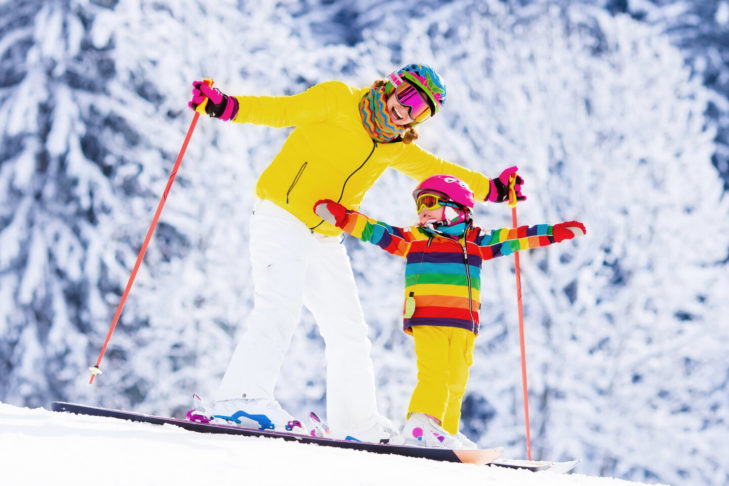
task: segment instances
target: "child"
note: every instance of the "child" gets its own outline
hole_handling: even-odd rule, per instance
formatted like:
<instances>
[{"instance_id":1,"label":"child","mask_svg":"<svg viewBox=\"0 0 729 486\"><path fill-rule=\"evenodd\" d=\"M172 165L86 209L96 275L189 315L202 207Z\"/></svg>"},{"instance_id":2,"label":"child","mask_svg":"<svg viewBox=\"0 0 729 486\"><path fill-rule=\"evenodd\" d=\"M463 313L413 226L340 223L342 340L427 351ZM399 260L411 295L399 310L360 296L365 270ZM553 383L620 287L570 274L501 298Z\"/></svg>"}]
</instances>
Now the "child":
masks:
<instances>
[{"instance_id":1,"label":"child","mask_svg":"<svg viewBox=\"0 0 729 486\"><path fill-rule=\"evenodd\" d=\"M418 373L417 384L411 398L403 434L407 443L435 447L458 448L474 448L475 444L458 431L463 398L473 358L474 340L479 328L480 290L480 271L482 262L517 251L545 246L586 234L585 226L576 220L550 226L545 224L528 227L504 228L489 232L473 225L471 211L474 206L473 193L465 182L450 175L438 175L427 178L419 184L413 193L417 205L419 225L407 228L393 227L346 208L331 200L318 200L313 211L322 218L354 236L379 246L392 254L406 258L404 322L404 331L414 336Z\"/></svg>"}]
</instances>

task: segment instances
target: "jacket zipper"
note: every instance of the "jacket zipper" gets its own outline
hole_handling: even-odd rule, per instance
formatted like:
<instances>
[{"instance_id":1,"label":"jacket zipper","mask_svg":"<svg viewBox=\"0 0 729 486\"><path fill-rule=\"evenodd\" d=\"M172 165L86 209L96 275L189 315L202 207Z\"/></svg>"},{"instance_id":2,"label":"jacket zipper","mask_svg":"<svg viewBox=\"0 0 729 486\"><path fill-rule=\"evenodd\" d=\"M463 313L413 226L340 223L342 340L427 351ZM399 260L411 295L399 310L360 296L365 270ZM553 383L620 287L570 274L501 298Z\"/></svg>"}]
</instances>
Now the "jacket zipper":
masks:
<instances>
[{"instance_id":1,"label":"jacket zipper","mask_svg":"<svg viewBox=\"0 0 729 486\"><path fill-rule=\"evenodd\" d=\"M458 242L463 251L467 280L468 291L469 307L469 312L471 317L472 327L472 332L476 333L476 327L475 320L473 315L472 286L470 272L470 268L468 260L467 245L467 239L466 239L468 227L464 236L464 241L463 246Z\"/></svg>"},{"instance_id":2,"label":"jacket zipper","mask_svg":"<svg viewBox=\"0 0 729 486\"><path fill-rule=\"evenodd\" d=\"M292 191L300 179L304 171L308 164L308 162L304 162L297 173L292 182L286 193L286 203L289 204L289 196Z\"/></svg>"},{"instance_id":3,"label":"jacket zipper","mask_svg":"<svg viewBox=\"0 0 729 486\"><path fill-rule=\"evenodd\" d=\"M362 162L360 166L350 173L343 183L340 195L337 201L337 204L341 202L345 188L348 182L353 175L363 168L366 163L370 160L374 152L378 145L378 143L373 140L373 146L371 151L363 162ZM312 231L322 224L325 221L323 220L314 226L309 228Z\"/></svg>"}]
</instances>

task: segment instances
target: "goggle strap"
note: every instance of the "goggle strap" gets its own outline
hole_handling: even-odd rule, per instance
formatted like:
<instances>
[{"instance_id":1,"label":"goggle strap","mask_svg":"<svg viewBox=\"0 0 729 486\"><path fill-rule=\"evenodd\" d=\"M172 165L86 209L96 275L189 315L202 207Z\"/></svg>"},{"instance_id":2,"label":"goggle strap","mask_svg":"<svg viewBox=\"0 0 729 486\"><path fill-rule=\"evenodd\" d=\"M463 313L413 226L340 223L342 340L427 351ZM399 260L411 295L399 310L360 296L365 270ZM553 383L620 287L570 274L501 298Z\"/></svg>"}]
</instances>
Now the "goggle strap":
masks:
<instances>
[{"instance_id":1,"label":"goggle strap","mask_svg":"<svg viewBox=\"0 0 729 486\"><path fill-rule=\"evenodd\" d=\"M468 208L461 205L452 201L443 201L439 203L441 206L445 206L452 207L456 209L464 210L470 212Z\"/></svg>"},{"instance_id":2,"label":"goggle strap","mask_svg":"<svg viewBox=\"0 0 729 486\"><path fill-rule=\"evenodd\" d=\"M398 74L397 72L392 72L389 76L390 79L393 85L393 86L397 87L403 83L404 81Z\"/></svg>"}]
</instances>

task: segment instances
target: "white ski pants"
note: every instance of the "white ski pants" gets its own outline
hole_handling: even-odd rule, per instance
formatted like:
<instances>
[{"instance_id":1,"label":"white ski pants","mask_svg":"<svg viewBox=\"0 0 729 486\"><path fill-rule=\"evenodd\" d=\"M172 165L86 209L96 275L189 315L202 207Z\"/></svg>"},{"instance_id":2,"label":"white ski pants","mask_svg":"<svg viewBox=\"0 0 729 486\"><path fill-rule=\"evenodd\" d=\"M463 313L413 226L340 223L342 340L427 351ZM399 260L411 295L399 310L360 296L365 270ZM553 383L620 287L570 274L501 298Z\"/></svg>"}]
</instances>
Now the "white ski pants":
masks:
<instances>
[{"instance_id":1,"label":"white ski pants","mask_svg":"<svg viewBox=\"0 0 729 486\"><path fill-rule=\"evenodd\" d=\"M326 345L327 379L327 420L333 432L350 432L368 429L378 422L373 366L370 355L371 344L348 255L339 238L314 234L302 222L285 210L268 201L259 201L250 222L250 254L255 295L254 308L248 319L247 327L236 348L216 394L216 400L245 397L272 399L283 361L301 314L302 304L312 312Z\"/></svg>"}]
</instances>

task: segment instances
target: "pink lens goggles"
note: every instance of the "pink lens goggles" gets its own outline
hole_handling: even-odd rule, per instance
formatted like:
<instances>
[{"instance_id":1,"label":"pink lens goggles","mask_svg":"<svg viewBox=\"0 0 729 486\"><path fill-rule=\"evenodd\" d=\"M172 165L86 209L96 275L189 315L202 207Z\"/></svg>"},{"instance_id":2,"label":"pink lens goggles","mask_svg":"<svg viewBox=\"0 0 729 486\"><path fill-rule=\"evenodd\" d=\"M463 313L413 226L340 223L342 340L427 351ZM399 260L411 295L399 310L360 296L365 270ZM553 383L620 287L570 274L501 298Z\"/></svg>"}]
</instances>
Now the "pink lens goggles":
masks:
<instances>
[{"instance_id":1,"label":"pink lens goggles","mask_svg":"<svg viewBox=\"0 0 729 486\"><path fill-rule=\"evenodd\" d=\"M427 119L431 113L429 104L423 98L417 89L407 82L404 82L397 86L395 93L399 103L408 109L410 116L415 122L419 123Z\"/></svg>"}]
</instances>

